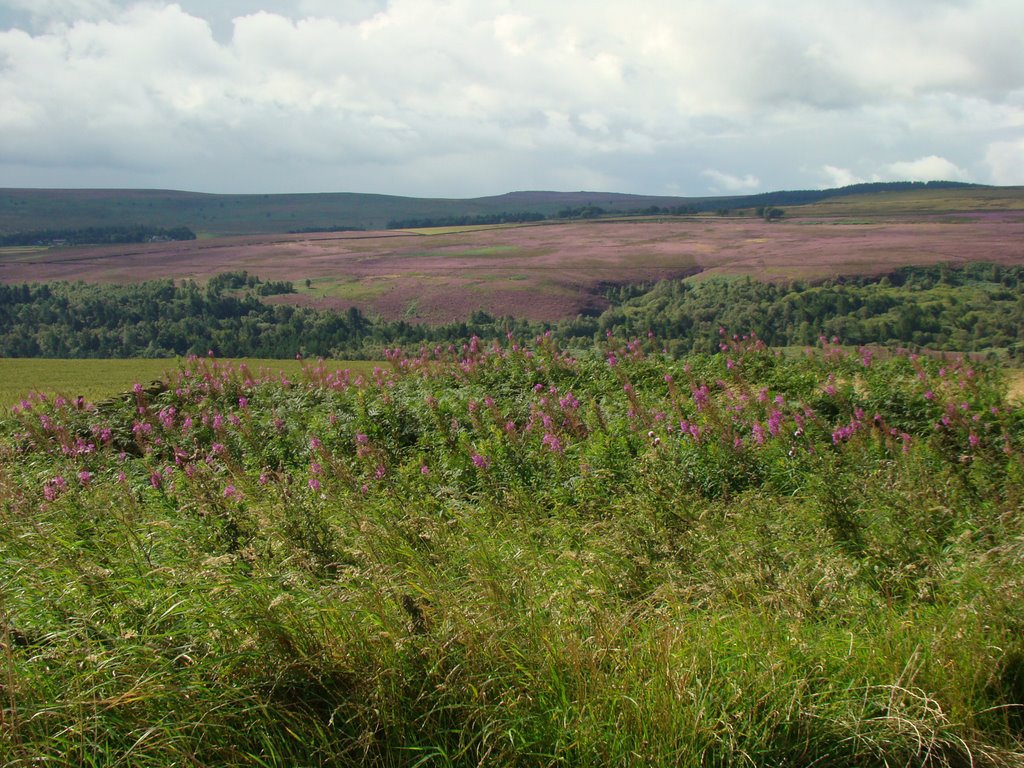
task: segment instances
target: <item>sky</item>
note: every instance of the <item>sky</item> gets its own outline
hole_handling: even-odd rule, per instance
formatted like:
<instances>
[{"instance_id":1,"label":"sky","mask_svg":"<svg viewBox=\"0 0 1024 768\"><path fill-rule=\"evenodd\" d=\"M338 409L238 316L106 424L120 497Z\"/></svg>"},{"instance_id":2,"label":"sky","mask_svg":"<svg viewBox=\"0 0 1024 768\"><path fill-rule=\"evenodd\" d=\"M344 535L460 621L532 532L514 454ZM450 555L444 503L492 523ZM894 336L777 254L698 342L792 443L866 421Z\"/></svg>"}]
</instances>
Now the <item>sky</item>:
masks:
<instances>
[{"instance_id":1,"label":"sky","mask_svg":"<svg viewBox=\"0 0 1024 768\"><path fill-rule=\"evenodd\" d=\"M425 197L472 197L521 190L599 191L696 196L835 187L863 181L951 180L1024 186L1024 3L1019 0L262 0L0 0L0 187L153 188L225 193L368 192Z\"/></svg>"}]
</instances>

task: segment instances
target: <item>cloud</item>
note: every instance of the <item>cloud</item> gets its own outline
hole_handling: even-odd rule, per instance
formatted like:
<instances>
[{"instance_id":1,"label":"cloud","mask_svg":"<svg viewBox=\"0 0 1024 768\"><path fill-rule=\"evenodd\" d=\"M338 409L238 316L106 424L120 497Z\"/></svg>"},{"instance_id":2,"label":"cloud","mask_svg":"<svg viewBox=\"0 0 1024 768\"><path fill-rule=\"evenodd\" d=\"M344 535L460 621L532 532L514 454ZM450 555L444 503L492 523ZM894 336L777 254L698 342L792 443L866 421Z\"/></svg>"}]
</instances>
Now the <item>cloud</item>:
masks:
<instances>
[{"instance_id":1,"label":"cloud","mask_svg":"<svg viewBox=\"0 0 1024 768\"><path fill-rule=\"evenodd\" d=\"M741 177L711 169L707 169L701 173L713 182L712 191L716 192L733 193L750 192L756 190L760 185L760 180L751 174Z\"/></svg>"},{"instance_id":2,"label":"cloud","mask_svg":"<svg viewBox=\"0 0 1024 768\"><path fill-rule=\"evenodd\" d=\"M861 178L848 169L826 164L821 169L822 175L828 180L823 188L837 188L862 183L865 180Z\"/></svg>"},{"instance_id":3,"label":"cloud","mask_svg":"<svg viewBox=\"0 0 1024 768\"><path fill-rule=\"evenodd\" d=\"M1013 141L1007 141L995 142L989 145L986 151L985 162L988 167L990 183L998 185L1024 185L1024 138Z\"/></svg>"},{"instance_id":4,"label":"cloud","mask_svg":"<svg viewBox=\"0 0 1024 768\"><path fill-rule=\"evenodd\" d=\"M789 1L783 11L770 0L648 0L633 4L481 0L218 0L145 0L7 0L0 13L0 175L10 183L32 185L33 170L66 168L66 184L82 186L118 173L151 187L177 183L217 191L344 189L412 194L487 195L517 186L579 188L604 181L634 191L703 193L708 185L727 193L765 188L806 188L864 176L894 178L999 176L992 163L1024 125L1024 63L1016 31L1024 27L1024 4L1007 0ZM717 169L744 168L740 176Z\"/></svg>"},{"instance_id":5,"label":"cloud","mask_svg":"<svg viewBox=\"0 0 1024 768\"><path fill-rule=\"evenodd\" d=\"M968 177L968 173L945 158L933 155L910 161L900 161L888 164L880 178L884 180L913 181L931 181L935 180L946 181L964 180Z\"/></svg>"}]
</instances>

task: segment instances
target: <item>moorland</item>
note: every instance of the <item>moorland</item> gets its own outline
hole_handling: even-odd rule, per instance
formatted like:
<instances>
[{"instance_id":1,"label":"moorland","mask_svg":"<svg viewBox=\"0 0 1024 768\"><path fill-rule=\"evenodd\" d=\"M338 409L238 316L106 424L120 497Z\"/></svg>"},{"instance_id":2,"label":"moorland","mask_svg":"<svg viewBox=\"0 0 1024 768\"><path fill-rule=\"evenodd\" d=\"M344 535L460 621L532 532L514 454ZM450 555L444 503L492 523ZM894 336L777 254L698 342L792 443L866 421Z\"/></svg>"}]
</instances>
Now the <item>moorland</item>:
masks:
<instances>
[{"instance_id":1,"label":"moorland","mask_svg":"<svg viewBox=\"0 0 1024 768\"><path fill-rule=\"evenodd\" d=\"M953 266L980 261L1004 265L1024 263L1024 188L953 187L900 190L831 197L811 205L786 208L784 218L767 221L751 208L729 209L730 215L696 214L618 217L609 215L583 221L551 220L518 224L292 234L283 233L137 244L0 249L0 283L70 280L123 284L161 278L204 282L218 273L242 269L263 279L291 281L296 292L272 297L271 302L335 310L357 307L364 315L432 324L467 320L474 311L533 320L555 321L600 312L611 306L605 294L610 286L648 284L665 279L743 275L769 282L818 281L839 276L880 276L904 266L942 264ZM16 226L31 228L34 219L27 215ZM195 222L181 217L173 225L194 226ZM314 221L318 208L301 222ZM640 198L631 204L649 203L652 198Z\"/></svg>"},{"instance_id":2,"label":"moorland","mask_svg":"<svg viewBox=\"0 0 1024 768\"><path fill-rule=\"evenodd\" d=\"M107 390L72 372L63 393L46 388L39 360L16 361L32 385L0 417L0 762L6 765L302 765L1015 766L1024 762L1024 408L1007 366L1024 354L1024 190L909 185L801 200L713 201L707 211L607 212L593 218L370 231L225 234L175 242L15 247L0 251L0 342L6 355L94 357L122 378L136 356L177 357ZM356 366L293 359L287 369L224 361L219 355L322 356L344 352L376 359ZM390 210L396 219L470 215L451 205L431 211ZM110 225L73 217L25 232ZM173 217L121 224L193 228L196 222Z\"/></svg>"}]
</instances>

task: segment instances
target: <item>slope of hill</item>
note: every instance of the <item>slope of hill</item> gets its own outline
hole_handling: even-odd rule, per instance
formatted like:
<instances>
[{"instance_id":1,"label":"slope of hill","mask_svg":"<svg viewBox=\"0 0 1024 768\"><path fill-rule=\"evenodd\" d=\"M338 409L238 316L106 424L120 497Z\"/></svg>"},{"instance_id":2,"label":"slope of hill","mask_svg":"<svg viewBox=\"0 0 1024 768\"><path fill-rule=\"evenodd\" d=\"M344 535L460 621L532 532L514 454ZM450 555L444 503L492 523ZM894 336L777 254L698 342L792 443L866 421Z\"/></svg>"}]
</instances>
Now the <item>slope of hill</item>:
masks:
<instances>
[{"instance_id":1,"label":"slope of hill","mask_svg":"<svg viewBox=\"0 0 1024 768\"><path fill-rule=\"evenodd\" d=\"M162 190L69 189L0 189L0 235L27 231L109 226L187 227L203 236L262 234L340 227L383 230L391 220L485 216L506 213L537 213L551 217L566 208L595 207L611 214L659 209L686 209L692 212L747 208L769 205L798 205L855 194L886 192L897 195L939 189L968 200L990 188L946 182L861 185L839 189L777 192L739 197L674 197L585 191L577 192L526 191L469 199L431 199L355 193L226 195Z\"/></svg>"}]
</instances>

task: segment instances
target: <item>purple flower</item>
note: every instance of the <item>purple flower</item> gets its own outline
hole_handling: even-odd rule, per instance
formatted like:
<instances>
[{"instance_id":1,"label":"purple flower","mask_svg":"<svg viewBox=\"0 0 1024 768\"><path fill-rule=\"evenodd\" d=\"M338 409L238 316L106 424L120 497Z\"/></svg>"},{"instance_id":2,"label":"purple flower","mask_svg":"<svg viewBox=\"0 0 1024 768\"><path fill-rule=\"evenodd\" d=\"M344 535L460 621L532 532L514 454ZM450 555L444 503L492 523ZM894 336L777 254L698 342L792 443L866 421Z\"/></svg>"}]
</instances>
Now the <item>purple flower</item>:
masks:
<instances>
[{"instance_id":1,"label":"purple flower","mask_svg":"<svg viewBox=\"0 0 1024 768\"><path fill-rule=\"evenodd\" d=\"M752 434L757 445L760 446L764 444L765 440L765 434L764 429L760 423L761 422L755 422L752 427Z\"/></svg>"},{"instance_id":2,"label":"purple flower","mask_svg":"<svg viewBox=\"0 0 1024 768\"><path fill-rule=\"evenodd\" d=\"M490 459L477 453L472 453L471 459L473 463L478 469L485 470L489 469L491 464Z\"/></svg>"},{"instance_id":3,"label":"purple flower","mask_svg":"<svg viewBox=\"0 0 1024 768\"><path fill-rule=\"evenodd\" d=\"M321 487L320 481L316 477L311 477L308 481L308 485L311 490L315 491L319 491Z\"/></svg>"},{"instance_id":4,"label":"purple flower","mask_svg":"<svg viewBox=\"0 0 1024 768\"><path fill-rule=\"evenodd\" d=\"M557 436L549 432L544 435L542 442L552 453L562 453L564 449Z\"/></svg>"},{"instance_id":5,"label":"purple flower","mask_svg":"<svg viewBox=\"0 0 1024 768\"><path fill-rule=\"evenodd\" d=\"M710 391L706 384L702 384L699 388L692 390L692 396L696 405L698 410L702 410L709 403L710 395Z\"/></svg>"},{"instance_id":6,"label":"purple flower","mask_svg":"<svg viewBox=\"0 0 1024 768\"><path fill-rule=\"evenodd\" d=\"M78 473L78 477L80 484L84 486L88 486L92 478L92 475L89 471L83 470Z\"/></svg>"}]
</instances>

